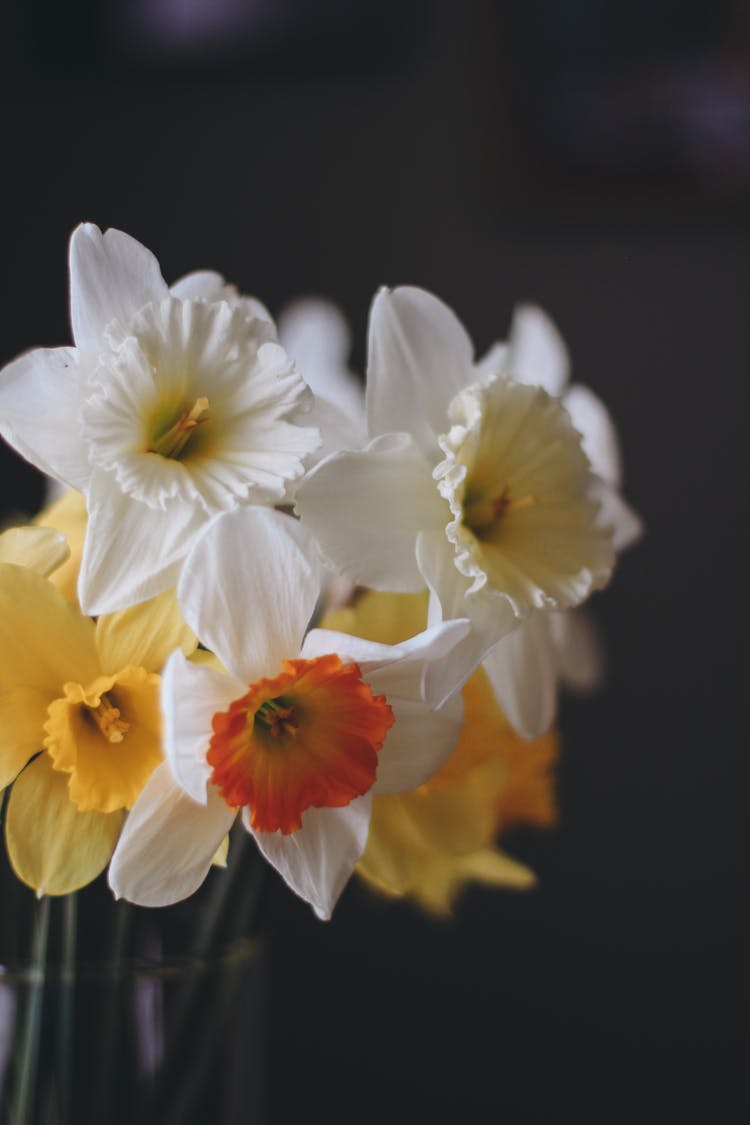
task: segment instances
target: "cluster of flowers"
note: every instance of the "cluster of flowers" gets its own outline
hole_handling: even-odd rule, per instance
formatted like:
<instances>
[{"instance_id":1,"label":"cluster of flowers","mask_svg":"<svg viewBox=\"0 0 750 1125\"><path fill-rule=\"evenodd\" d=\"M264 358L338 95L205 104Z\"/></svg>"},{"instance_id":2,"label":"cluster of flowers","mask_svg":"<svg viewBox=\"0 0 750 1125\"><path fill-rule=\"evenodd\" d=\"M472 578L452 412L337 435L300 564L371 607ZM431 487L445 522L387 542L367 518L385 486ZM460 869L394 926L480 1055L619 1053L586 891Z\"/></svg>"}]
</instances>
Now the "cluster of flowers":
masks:
<instances>
[{"instance_id":1,"label":"cluster of flowers","mask_svg":"<svg viewBox=\"0 0 750 1125\"><path fill-rule=\"evenodd\" d=\"M559 680L584 688L597 678L596 638L576 607L610 579L616 552L639 535L639 520L619 495L621 472L614 428L601 402L583 386L569 386L568 355L555 327L538 308L518 309L508 339L478 362L462 324L440 300L417 287L380 291L370 312L366 390L347 369L347 333L335 309L323 303L293 307L276 327L265 307L210 272L196 272L167 287L153 254L126 234L85 224L73 233L70 248L71 321L75 346L26 352L0 372L0 433L22 456L69 489L32 523L0 535L0 787L10 787L5 812L7 850L16 875L40 894L71 893L106 869L114 893L140 905L162 906L189 896L226 855L228 833L237 817L290 887L326 919L354 868L387 892L412 893L432 909L445 910L464 879L525 887L534 874L493 845L499 831L520 819L546 825L555 818L550 773L557 750L553 724Z\"/></svg>"}]
</instances>

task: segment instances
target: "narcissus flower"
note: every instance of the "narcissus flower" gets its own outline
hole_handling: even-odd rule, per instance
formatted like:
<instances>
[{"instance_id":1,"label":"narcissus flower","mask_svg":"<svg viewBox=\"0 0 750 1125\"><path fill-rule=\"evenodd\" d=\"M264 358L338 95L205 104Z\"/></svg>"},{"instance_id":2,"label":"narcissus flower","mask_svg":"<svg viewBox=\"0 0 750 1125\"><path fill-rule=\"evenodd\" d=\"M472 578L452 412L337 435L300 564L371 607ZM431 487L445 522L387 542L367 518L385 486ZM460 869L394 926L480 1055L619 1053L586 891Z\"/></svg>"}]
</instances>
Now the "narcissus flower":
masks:
<instances>
[{"instance_id":1,"label":"narcissus flower","mask_svg":"<svg viewBox=\"0 0 750 1125\"><path fill-rule=\"evenodd\" d=\"M41 894L63 895L88 883L107 865L127 810L162 757L158 674L168 653L178 645L191 652L197 641L180 617L174 595L167 592L144 604L91 621L70 604L49 581L29 568L0 563L0 787L12 785L5 815L6 842L10 861L18 877Z\"/></svg>"},{"instance_id":2,"label":"narcissus flower","mask_svg":"<svg viewBox=\"0 0 750 1125\"><path fill-rule=\"evenodd\" d=\"M451 753L461 721L460 697L434 712L424 687L426 668L437 659L451 664L450 654L469 631L466 620L443 624L392 647L316 628L305 636L320 590L320 576L304 531L292 518L260 509L247 509L220 517L197 542L185 564L178 591L182 614L227 671L192 663L176 652L165 668L162 697L167 761L153 773L130 813L110 867L110 883L116 894L143 905L165 905L190 895L204 879L212 857L238 813L263 854L321 918L327 918L365 845L373 793L416 788L435 772Z\"/></svg>"},{"instance_id":3,"label":"narcissus flower","mask_svg":"<svg viewBox=\"0 0 750 1125\"><path fill-rule=\"evenodd\" d=\"M419 289L403 288L377 294L370 315L367 384L367 420L371 443L364 451L335 453L315 468L299 491L298 511L313 533L328 564L348 578L377 589L409 593L429 588L434 598L432 616L471 618L473 631L465 646L468 663L475 666L488 650L535 610L562 610L578 604L609 580L614 558L611 530L600 525L598 502L592 497L593 475L568 412L543 389L518 383L501 372L475 366L471 342L456 316L434 296Z\"/></svg>"},{"instance_id":4,"label":"narcissus flower","mask_svg":"<svg viewBox=\"0 0 750 1125\"><path fill-rule=\"evenodd\" d=\"M89 519L79 583L79 600L85 612L98 615L142 601L174 585L182 561L199 531L218 513L245 504L275 504L291 500L291 487L303 472L305 458L320 444L317 429L301 424L311 401L309 390L278 343L267 313L258 303L236 296L215 273L192 274L169 291L153 255L129 235L84 224L73 233L70 248L71 317L75 348L40 349L22 355L0 373L0 434L38 468L86 494Z\"/></svg>"},{"instance_id":5,"label":"narcissus flower","mask_svg":"<svg viewBox=\"0 0 750 1125\"><path fill-rule=\"evenodd\" d=\"M464 722L453 753L434 776L412 792L375 796L366 849L357 866L358 873L379 890L390 895L412 897L432 913L447 913L459 891L470 881L524 890L536 883L533 871L495 846L498 835L519 823L549 828L556 820L552 770L558 751L557 737L553 734L527 743L511 728L498 705L483 669L476 670L463 688ZM427 596L369 592L361 596L352 607L330 614L324 624L382 642L397 643L401 637L423 625L427 614Z\"/></svg>"},{"instance_id":6,"label":"narcissus flower","mask_svg":"<svg viewBox=\"0 0 750 1125\"><path fill-rule=\"evenodd\" d=\"M611 531L614 550L621 551L633 544L642 534L642 521L622 497L622 460L615 425L602 401L586 386L578 384L569 385L570 360L565 343L551 319L537 306L523 305L515 309L508 343L496 344L479 364L482 370L504 371L520 383L541 387L563 403L581 437L582 447L591 464L592 476L589 495L599 504L598 524ZM576 690L589 690L601 680L601 648L593 622L580 609L563 613L534 612L489 652L483 665L508 720L525 738L535 738L549 728L555 717L559 682Z\"/></svg>"}]
</instances>

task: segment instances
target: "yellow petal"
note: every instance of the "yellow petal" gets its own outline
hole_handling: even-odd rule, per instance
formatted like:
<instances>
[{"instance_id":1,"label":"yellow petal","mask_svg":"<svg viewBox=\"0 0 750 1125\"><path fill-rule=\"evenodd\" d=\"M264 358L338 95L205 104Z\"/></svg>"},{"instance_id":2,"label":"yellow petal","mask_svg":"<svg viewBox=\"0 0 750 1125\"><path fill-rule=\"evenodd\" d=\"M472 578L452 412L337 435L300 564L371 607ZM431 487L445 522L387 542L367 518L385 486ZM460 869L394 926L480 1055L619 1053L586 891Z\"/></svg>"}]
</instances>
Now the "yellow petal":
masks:
<instances>
[{"instance_id":1,"label":"yellow petal","mask_svg":"<svg viewBox=\"0 0 750 1125\"><path fill-rule=\"evenodd\" d=\"M521 890L533 887L537 881L536 875L529 867L496 848L482 850L459 859L456 864L458 872L463 878L489 885L498 886Z\"/></svg>"},{"instance_id":2,"label":"yellow petal","mask_svg":"<svg viewBox=\"0 0 750 1125\"><path fill-rule=\"evenodd\" d=\"M160 671L167 658L175 648L180 648L187 657L197 647L197 638L183 621L174 591L170 590L142 603L114 613L101 616L97 621L96 639L103 672L113 673L129 664L143 667L150 671Z\"/></svg>"},{"instance_id":3,"label":"yellow petal","mask_svg":"<svg viewBox=\"0 0 750 1125\"><path fill-rule=\"evenodd\" d=\"M96 809L105 813L131 807L151 773L162 760L159 697L159 677L142 669L129 666L112 676L101 676L85 689L79 683L66 683L63 697L50 704L45 730L45 744L55 769L69 775L69 796L80 810Z\"/></svg>"},{"instance_id":4,"label":"yellow petal","mask_svg":"<svg viewBox=\"0 0 750 1125\"><path fill-rule=\"evenodd\" d=\"M8 529L0 534L0 563L8 563L31 568L43 576L47 576L67 559L70 553L64 537L61 533L50 528L30 527L25 526Z\"/></svg>"},{"instance_id":5,"label":"yellow petal","mask_svg":"<svg viewBox=\"0 0 750 1125\"><path fill-rule=\"evenodd\" d=\"M0 786L7 786L16 776L33 755L42 749L44 737L44 724L46 719L48 702L47 697L29 688L19 688L0 694Z\"/></svg>"},{"instance_id":6,"label":"yellow petal","mask_svg":"<svg viewBox=\"0 0 750 1125\"><path fill-rule=\"evenodd\" d=\"M321 623L321 627L359 636L379 643L396 644L419 633L426 627L428 598L427 594L396 594L368 591L357 598L353 606L329 612Z\"/></svg>"},{"instance_id":7,"label":"yellow petal","mask_svg":"<svg viewBox=\"0 0 750 1125\"><path fill-rule=\"evenodd\" d=\"M9 858L16 875L39 895L62 895L76 890L92 881L105 867L113 851L122 823L122 813L103 814L96 811L80 812L69 799L66 776L54 770L47 755L41 753L21 774L14 785L9 798L6 817L6 842Z\"/></svg>"},{"instance_id":8,"label":"yellow petal","mask_svg":"<svg viewBox=\"0 0 750 1125\"><path fill-rule=\"evenodd\" d=\"M65 536L70 552L68 559L54 572L51 581L69 601L77 605L77 596L76 589L87 525L87 516L85 499L80 493L70 490L40 512L33 522L40 527L53 528Z\"/></svg>"},{"instance_id":9,"label":"yellow petal","mask_svg":"<svg viewBox=\"0 0 750 1125\"><path fill-rule=\"evenodd\" d=\"M229 835L227 834L213 856L212 862L212 866L217 866L221 868L226 868L228 855L229 841Z\"/></svg>"},{"instance_id":10,"label":"yellow petal","mask_svg":"<svg viewBox=\"0 0 750 1125\"><path fill-rule=\"evenodd\" d=\"M0 564L0 684L4 690L20 687L33 689L51 700L61 695L63 683L72 679L85 683L93 680L99 673L93 622L70 605L51 583L32 570L9 564Z\"/></svg>"}]
</instances>

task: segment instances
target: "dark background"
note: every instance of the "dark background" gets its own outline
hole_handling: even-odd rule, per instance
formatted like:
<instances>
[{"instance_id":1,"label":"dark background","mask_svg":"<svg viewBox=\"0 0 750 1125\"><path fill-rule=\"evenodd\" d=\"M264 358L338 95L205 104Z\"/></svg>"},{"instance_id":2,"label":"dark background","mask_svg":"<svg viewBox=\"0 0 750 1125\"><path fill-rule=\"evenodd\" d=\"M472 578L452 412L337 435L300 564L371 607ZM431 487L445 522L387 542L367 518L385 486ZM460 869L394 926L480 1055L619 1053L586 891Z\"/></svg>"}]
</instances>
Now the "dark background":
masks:
<instances>
[{"instance_id":1,"label":"dark background","mask_svg":"<svg viewBox=\"0 0 750 1125\"><path fill-rule=\"evenodd\" d=\"M29 346L67 343L66 242L82 218L129 231L157 253L168 281L193 268L213 267L275 309L300 292L325 293L340 302L354 327L356 364L362 367L368 303L378 284L418 283L437 292L461 314L480 351L506 332L514 300L535 299L552 313L571 347L575 375L604 397L620 427L630 500L646 519L647 537L621 562L613 587L594 602L610 655L606 687L592 700L565 699L560 716L565 748L558 777L562 824L553 834L517 832L507 847L539 871L540 889L526 896L471 890L451 923L434 923L406 905L384 904L353 883L327 926L275 881L270 895L271 973L267 1015L270 1125L445 1121L711 1123L747 1120L748 766L746 729L748 308L750 261L750 8L727 0L529 0L519 3L265 0L151 0L63 4L30 0L3 8L0 59L2 103L1 363ZM4 448L0 462L3 511L32 510L41 503L41 481Z\"/></svg>"}]
</instances>

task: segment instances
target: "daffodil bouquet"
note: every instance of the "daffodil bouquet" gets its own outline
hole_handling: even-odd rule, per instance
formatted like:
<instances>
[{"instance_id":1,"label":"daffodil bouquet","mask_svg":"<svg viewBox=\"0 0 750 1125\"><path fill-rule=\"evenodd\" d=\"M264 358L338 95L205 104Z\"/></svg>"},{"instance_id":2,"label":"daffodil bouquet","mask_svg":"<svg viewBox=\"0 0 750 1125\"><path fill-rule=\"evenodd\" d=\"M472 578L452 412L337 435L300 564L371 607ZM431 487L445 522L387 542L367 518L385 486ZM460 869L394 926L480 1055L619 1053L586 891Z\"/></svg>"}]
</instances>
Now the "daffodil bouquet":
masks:
<instances>
[{"instance_id":1,"label":"daffodil bouquet","mask_svg":"<svg viewBox=\"0 0 750 1125\"><path fill-rule=\"evenodd\" d=\"M533 883L533 872L495 847L499 832L519 821L550 825L555 815L551 770L558 748L553 726L559 683L590 688L599 677L598 643L579 605L610 580L617 552L638 538L641 523L620 495L621 467L614 425L594 392L569 382L569 359L561 336L540 308L518 307L507 339L478 360L464 326L441 300L420 288L382 289L371 304L365 388L347 368L348 334L337 309L322 301L297 303L275 323L265 307L212 272L195 272L168 286L153 255L130 236L84 224L70 242L70 307L74 346L27 351L0 372L0 433L18 452L67 491L29 525L0 536L0 767L7 851L14 874L40 896L68 896L105 872L113 895L140 906L164 907L192 896L243 833L321 919L327 919L354 870L388 894L412 894L433 911L446 911L466 879L519 887Z\"/></svg>"}]
</instances>

